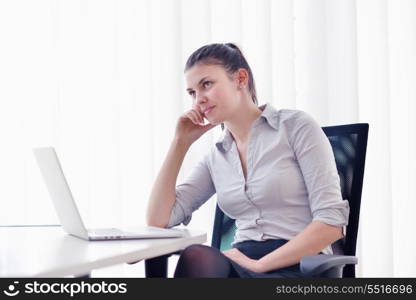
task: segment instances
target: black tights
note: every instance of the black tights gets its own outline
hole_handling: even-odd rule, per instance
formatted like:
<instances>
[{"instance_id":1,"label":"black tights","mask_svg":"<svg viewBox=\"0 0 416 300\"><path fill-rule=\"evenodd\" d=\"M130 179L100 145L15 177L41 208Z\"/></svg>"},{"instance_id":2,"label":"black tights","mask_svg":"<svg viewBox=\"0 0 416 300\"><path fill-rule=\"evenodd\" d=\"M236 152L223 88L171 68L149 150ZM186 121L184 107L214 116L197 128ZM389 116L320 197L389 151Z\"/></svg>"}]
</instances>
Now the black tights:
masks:
<instances>
[{"instance_id":1,"label":"black tights","mask_svg":"<svg viewBox=\"0 0 416 300\"><path fill-rule=\"evenodd\" d=\"M177 265L174 275L175 278L183 277L192 278L218 278L239 277L234 268L223 253L215 248L203 245L191 245L182 252Z\"/></svg>"}]
</instances>

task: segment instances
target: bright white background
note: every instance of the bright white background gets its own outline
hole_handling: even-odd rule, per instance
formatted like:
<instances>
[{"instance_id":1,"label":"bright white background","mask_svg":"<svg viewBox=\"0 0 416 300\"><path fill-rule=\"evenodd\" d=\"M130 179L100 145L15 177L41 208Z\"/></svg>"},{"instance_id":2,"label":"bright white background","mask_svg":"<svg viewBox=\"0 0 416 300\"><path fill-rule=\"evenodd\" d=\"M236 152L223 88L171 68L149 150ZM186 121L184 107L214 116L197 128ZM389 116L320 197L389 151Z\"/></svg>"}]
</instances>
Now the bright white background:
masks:
<instances>
[{"instance_id":1,"label":"bright white background","mask_svg":"<svg viewBox=\"0 0 416 300\"><path fill-rule=\"evenodd\" d=\"M253 70L260 104L268 102L278 108L293 108L308 111L322 126L360 122L370 123L369 139L360 222L357 277L416 276L416 239L414 234L416 205L414 189L416 182L416 0L156 0L128 1L0 0L0 224L54 224L58 221L31 151L31 147L52 145L56 148L76 201L87 224L91 226L130 224L144 224L144 212L153 182L167 152L177 119L192 104L185 92L183 66L188 56L202 45L213 42L235 42L242 48ZM217 127L192 145L178 177L180 182L220 133ZM214 196L194 216L190 228L207 230L210 240L215 202ZM120 266L96 271L92 276L143 276L143 262L132 266ZM173 273L173 259L168 273Z\"/></svg>"}]
</instances>

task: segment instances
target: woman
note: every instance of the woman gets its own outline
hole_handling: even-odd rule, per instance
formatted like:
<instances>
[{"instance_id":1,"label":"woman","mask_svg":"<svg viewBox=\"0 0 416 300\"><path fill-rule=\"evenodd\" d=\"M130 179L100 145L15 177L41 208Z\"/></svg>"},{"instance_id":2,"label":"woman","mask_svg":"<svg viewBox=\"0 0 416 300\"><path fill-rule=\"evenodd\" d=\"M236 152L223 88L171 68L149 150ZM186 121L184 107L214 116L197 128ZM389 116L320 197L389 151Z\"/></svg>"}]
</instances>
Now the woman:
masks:
<instances>
[{"instance_id":1,"label":"woman","mask_svg":"<svg viewBox=\"0 0 416 300\"><path fill-rule=\"evenodd\" d=\"M147 214L148 225L168 228L182 223L187 226L193 213L216 192L219 205L225 214L236 220L236 232L232 249L222 252L206 245L193 245L183 250L175 272L175 277L300 277L299 263L302 257L321 253L333 253L330 244L343 237L343 230L347 224L349 211L348 201L342 199L338 174L330 144L320 127L307 113L297 110L277 110L268 104L258 107L253 76L247 61L235 44L208 44L194 52L187 61L185 71L187 90L193 99L192 109L183 114L178 120L174 138L151 193ZM185 182L176 186L177 175L189 147L203 134L219 124L223 126L223 135L196 166ZM208 120L209 124L204 124L204 119Z\"/></svg>"}]
</instances>

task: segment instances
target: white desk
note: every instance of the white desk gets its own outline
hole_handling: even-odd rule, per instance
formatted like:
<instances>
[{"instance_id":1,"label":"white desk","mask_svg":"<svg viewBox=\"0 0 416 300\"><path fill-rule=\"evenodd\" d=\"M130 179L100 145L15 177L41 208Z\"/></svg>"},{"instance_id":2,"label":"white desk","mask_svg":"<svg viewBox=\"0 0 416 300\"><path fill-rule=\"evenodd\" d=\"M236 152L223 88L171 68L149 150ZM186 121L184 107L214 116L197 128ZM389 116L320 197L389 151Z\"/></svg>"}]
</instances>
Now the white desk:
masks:
<instances>
[{"instance_id":1,"label":"white desk","mask_svg":"<svg viewBox=\"0 0 416 300\"><path fill-rule=\"evenodd\" d=\"M0 227L0 277L49 277L82 276L88 274L94 269L145 259L150 259L179 251L192 244L200 244L206 242L206 233L183 229L186 237L176 238L129 240L115 241L87 241L68 235L59 227Z\"/></svg>"}]
</instances>

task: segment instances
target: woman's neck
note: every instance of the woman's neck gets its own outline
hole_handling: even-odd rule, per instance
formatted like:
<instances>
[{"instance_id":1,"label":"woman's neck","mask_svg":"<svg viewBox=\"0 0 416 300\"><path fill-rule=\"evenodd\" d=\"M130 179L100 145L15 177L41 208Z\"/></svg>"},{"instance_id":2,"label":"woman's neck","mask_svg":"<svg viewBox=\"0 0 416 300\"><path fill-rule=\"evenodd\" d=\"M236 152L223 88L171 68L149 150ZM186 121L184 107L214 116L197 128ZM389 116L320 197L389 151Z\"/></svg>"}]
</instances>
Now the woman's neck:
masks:
<instances>
[{"instance_id":1,"label":"woman's neck","mask_svg":"<svg viewBox=\"0 0 416 300\"><path fill-rule=\"evenodd\" d=\"M223 123L231 133L238 145L243 145L248 142L251 126L254 121L260 117L262 110L258 108L256 104L250 101L242 102L248 104L241 105L232 118Z\"/></svg>"}]
</instances>

